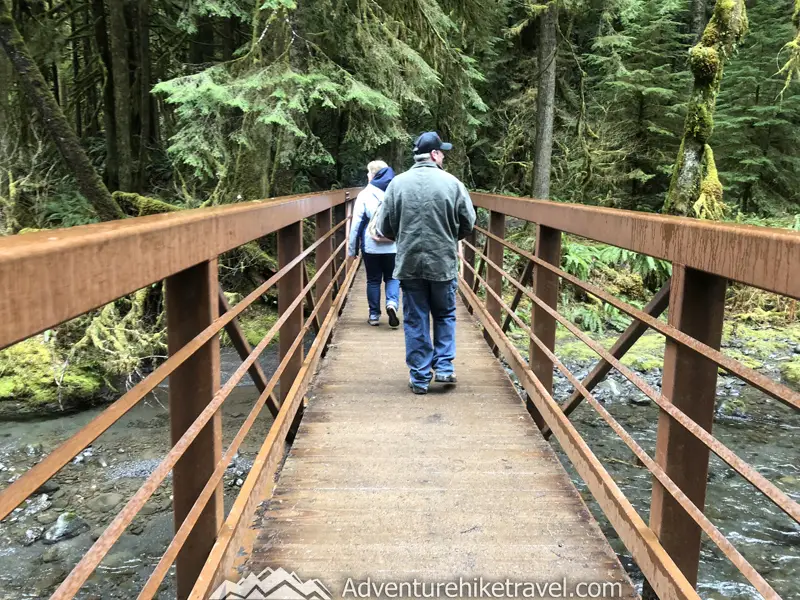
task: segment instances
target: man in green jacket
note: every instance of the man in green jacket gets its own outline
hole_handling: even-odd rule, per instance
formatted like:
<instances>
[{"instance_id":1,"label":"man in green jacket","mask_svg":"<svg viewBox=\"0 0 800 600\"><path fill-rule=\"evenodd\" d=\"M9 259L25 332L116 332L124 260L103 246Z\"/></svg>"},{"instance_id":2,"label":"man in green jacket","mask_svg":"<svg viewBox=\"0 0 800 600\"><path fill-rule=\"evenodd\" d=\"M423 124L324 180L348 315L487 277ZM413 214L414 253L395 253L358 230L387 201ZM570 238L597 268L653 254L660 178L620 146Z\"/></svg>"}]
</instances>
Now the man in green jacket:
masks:
<instances>
[{"instance_id":1,"label":"man in green jacket","mask_svg":"<svg viewBox=\"0 0 800 600\"><path fill-rule=\"evenodd\" d=\"M425 394L435 371L435 381L447 384L456 384L453 362L455 355L456 298L458 270L458 242L472 232L475 222L475 211L468 192L459 180L443 170L444 152L452 149L452 145L443 142L436 132L426 132L417 139L414 146L414 165L406 172L395 177L387 189L381 210L380 225L383 236L398 242L394 278L401 281L407 364L410 370L409 386L415 394ZM430 317L433 321L433 344L430 335Z\"/></svg>"}]
</instances>

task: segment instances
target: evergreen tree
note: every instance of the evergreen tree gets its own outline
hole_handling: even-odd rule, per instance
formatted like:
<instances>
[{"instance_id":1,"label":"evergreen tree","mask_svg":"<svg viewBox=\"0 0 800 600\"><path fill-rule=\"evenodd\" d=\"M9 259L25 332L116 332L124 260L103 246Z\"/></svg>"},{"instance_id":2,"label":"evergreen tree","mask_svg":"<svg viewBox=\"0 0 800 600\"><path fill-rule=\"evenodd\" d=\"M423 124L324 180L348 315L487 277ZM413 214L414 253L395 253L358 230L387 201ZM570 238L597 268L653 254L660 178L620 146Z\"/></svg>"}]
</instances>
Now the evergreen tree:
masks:
<instances>
[{"instance_id":1,"label":"evergreen tree","mask_svg":"<svg viewBox=\"0 0 800 600\"><path fill-rule=\"evenodd\" d=\"M785 42L793 33L791 24L785 17L791 10L792 0L778 0L769 3L757 2L749 11L751 30L736 56L731 60L727 69L725 85L719 96L716 120L716 141L720 178L724 182L729 205L736 206L744 213L757 212L772 214L795 210L799 196L795 174L800 171L800 89L791 85L782 95L785 79L775 72L775 59Z\"/></svg>"}]
</instances>

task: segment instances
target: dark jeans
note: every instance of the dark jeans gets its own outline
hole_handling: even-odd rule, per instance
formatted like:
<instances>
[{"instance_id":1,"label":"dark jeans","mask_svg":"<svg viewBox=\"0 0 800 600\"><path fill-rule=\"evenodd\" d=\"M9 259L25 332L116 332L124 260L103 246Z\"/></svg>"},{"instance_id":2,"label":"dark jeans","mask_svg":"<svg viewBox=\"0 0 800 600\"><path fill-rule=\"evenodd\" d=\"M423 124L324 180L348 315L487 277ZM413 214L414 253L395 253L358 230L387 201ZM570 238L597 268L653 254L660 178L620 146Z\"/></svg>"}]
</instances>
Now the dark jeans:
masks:
<instances>
[{"instance_id":1,"label":"dark jeans","mask_svg":"<svg viewBox=\"0 0 800 600\"><path fill-rule=\"evenodd\" d=\"M393 305L396 310L399 306L399 292L400 282L392 278L395 265L395 254L371 254L364 252L363 256L367 277L367 295L370 317L379 317L381 313L381 283L385 281L386 306Z\"/></svg>"},{"instance_id":2,"label":"dark jeans","mask_svg":"<svg viewBox=\"0 0 800 600\"><path fill-rule=\"evenodd\" d=\"M453 361L456 353L455 331L456 327L456 302L457 280L438 282L416 279L402 281L404 317L403 318L406 348L406 358L412 382L421 387L427 387L431 380L433 370L439 375L448 375L454 373ZM430 335L431 326L430 321L431 316L433 320L433 344Z\"/></svg>"}]
</instances>

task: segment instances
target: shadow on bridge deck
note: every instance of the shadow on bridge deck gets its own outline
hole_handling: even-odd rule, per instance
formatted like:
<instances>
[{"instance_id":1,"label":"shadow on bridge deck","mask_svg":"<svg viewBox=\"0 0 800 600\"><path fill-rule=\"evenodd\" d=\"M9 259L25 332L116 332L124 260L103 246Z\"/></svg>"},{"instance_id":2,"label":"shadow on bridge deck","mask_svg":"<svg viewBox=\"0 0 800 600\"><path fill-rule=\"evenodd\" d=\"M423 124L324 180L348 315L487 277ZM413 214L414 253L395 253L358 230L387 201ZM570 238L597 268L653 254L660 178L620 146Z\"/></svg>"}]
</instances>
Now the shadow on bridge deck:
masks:
<instances>
[{"instance_id":1,"label":"shadow on bridge deck","mask_svg":"<svg viewBox=\"0 0 800 600\"><path fill-rule=\"evenodd\" d=\"M402 330L368 327L364 274L357 278L326 357L314 382L300 430L282 470L272 498L259 511L257 540L243 570L257 573L268 566L296 572L301 579L319 578L336 598L343 595L349 577L356 583L370 576L373 582L418 581L505 580L545 583L567 581L566 598L578 582L619 582L618 590L594 597L635 597L635 593L621 565L552 450L536 428L507 375L486 344L477 324L459 301L456 369L461 383L455 389L434 385L427 396L413 396L408 389Z\"/></svg>"}]
</instances>

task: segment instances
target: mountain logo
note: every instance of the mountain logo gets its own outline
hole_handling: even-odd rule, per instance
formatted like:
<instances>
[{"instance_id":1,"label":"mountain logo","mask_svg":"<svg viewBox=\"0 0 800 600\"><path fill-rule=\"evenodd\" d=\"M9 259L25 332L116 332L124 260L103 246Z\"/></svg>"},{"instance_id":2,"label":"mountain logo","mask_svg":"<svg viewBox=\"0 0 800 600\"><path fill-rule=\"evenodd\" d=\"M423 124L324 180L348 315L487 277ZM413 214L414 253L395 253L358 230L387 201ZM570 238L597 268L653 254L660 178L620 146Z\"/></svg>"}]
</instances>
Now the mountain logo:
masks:
<instances>
[{"instance_id":1,"label":"mountain logo","mask_svg":"<svg viewBox=\"0 0 800 600\"><path fill-rule=\"evenodd\" d=\"M257 575L250 573L236 583L225 580L211 595L208 600L331 600L331 595L328 589L318 580L314 579L304 582L293 572L289 573L283 568L274 569L266 568Z\"/></svg>"}]
</instances>

